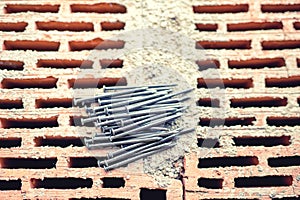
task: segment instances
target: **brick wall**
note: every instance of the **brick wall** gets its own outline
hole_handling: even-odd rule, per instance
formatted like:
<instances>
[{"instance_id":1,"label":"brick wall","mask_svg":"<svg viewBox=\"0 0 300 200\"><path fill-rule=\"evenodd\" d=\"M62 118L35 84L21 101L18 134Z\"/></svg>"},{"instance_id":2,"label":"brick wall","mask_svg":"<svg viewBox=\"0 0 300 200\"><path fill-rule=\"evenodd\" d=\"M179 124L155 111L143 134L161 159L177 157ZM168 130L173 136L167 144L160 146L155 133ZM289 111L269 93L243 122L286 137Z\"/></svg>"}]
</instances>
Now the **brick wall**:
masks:
<instances>
[{"instance_id":1,"label":"brick wall","mask_svg":"<svg viewBox=\"0 0 300 200\"><path fill-rule=\"evenodd\" d=\"M122 0L115 4L100 3L96 1L79 1L75 0L63 1L47 0L42 2L34 1L0 1L0 41L1 45L0 68L1 95L0 100L0 199L78 199L83 198L98 199L146 199L150 197L158 199L297 199L300 194L299 143L298 130L300 123L299 107L300 103L300 61L299 50L300 46L299 23L300 2L296 0L287 2L275 0L245 1L170 1L166 2L154 1L135 2ZM114 61L115 65L107 66L113 59L111 54L124 46L129 41L109 41L99 50L103 52L99 62L87 60L91 50L99 41L108 40L117 34L148 26L158 26L182 33L195 40L195 48L205 47L209 60L194 60L194 65L200 67L194 74L198 77L188 81L196 90L199 119L197 129L198 149L184 156L184 171L182 180L172 179L166 188L160 187L153 177L144 174L118 170L108 173L96 166L96 161L82 144L77 133L79 128L72 122L76 114L72 108L73 88L82 62L87 73L92 67L107 68L104 78L92 73L81 82L86 84L93 79L101 78L97 86L116 84L122 76L122 70L129 66L139 66L126 56ZM216 70L220 75L225 87L224 98L212 98L208 86L217 87L219 81L207 79L204 75ZM219 122L213 114L219 109L225 111L224 126L209 127L210 122ZM205 148L205 141L216 143L213 148ZM219 132L219 138L214 138L210 133Z\"/></svg>"}]
</instances>

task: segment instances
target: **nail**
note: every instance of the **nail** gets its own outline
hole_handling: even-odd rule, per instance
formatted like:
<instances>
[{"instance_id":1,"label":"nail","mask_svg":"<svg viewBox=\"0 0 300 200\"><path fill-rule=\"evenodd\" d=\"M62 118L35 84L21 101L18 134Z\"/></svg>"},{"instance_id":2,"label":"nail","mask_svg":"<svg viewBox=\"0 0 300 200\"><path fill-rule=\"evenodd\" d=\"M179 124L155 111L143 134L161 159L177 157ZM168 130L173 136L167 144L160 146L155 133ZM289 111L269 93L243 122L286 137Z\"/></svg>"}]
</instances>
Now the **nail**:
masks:
<instances>
[{"instance_id":1,"label":"nail","mask_svg":"<svg viewBox=\"0 0 300 200\"><path fill-rule=\"evenodd\" d=\"M125 100L127 100L127 98L114 98L112 99L104 100L98 99L98 101L99 107L101 105L105 105L118 102Z\"/></svg>"},{"instance_id":2,"label":"nail","mask_svg":"<svg viewBox=\"0 0 300 200\"><path fill-rule=\"evenodd\" d=\"M183 107L184 104L180 103L176 103L172 104L157 104L145 106L141 107L141 109L145 109L143 108L147 109L156 108L165 107L163 108L169 107L167 108L171 107L174 108L174 107L176 108Z\"/></svg>"},{"instance_id":3,"label":"nail","mask_svg":"<svg viewBox=\"0 0 300 200\"><path fill-rule=\"evenodd\" d=\"M176 84L161 84L163 85L158 85L142 86L115 86L109 87L103 86L104 92L111 90L118 90L131 89L143 87L149 88L153 88L168 87L173 87L178 85Z\"/></svg>"},{"instance_id":4,"label":"nail","mask_svg":"<svg viewBox=\"0 0 300 200\"><path fill-rule=\"evenodd\" d=\"M181 113L176 113L176 114L172 116L164 117L163 119L159 119L151 122L143 126L133 129L132 129L129 131L125 132L115 135L111 136L111 140L117 139L130 134L138 131L145 130L147 128L155 126L159 124L164 123L167 121L173 120L181 116L183 114Z\"/></svg>"},{"instance_id":5,"label":"nail","mask_svg":"<svg viewBox=\"0 0 300 200\"><path fill-rule=\"evenodd\" d=\"M100 113L94 113L98 115L94 116L88 116L90 117L83 119L85 118L81 118L80 120L82 125L83 125L87 123L97 121L98 118L102 116L103 116L104 113L102 112L98 112Z\"/></svg>"},{"instance_id":6,"label":"nail","mask_svg":"<svg viewBox=\"0 0 300 200\"><path fill-rule=\"evenodd\" d=\"M146 116L141 116L134 118L127 119L123 120L125 119L120 119L119 122L118 126L119 125L120 127L124 127L123 126L131 124L139 121L145 119L152 117L154 115L144 115Z\"/></svg>"},{"instance_id":7,"label":"nail","mask_svg":"<svg viewBox=\"0 0 300 200\"><path fill-rule=\"evenodd\" d=\"M137 144L133 144L120 149L113 152L109 152L107 155L108 158L116 157L117 156L122 155L122 154L127 152L132 149L136 148L142 145L144 145L144 143L135 143Z\"/></svg>"},{"instance_id":8,"label":"nail","mask_svg":"<svg viewBox=\"0 0 300 200\"><path fill-rule=\"evenodd\" d=\"M161 137L154 137L150 138L146 138L136 139L132 139L124 141L113 142L103 143L95 143L95 140L93 144L87 143L87 148L90 149L98 148L109 147L117 146L122 145L130 144L134 143L138 143L142 142L144 143L160 140L163 138Z\"/></svg>"},{"instance_id":9,"label":"nail","mask_svg":"<svg viewBox=\"0 0 300 200\"><path fill-rule=\"evenodd\" d=\"M156 114L168 112L172 112L176 111L176 108L161 108L159 109L154 109L144 110L136 111L128 113L122 113L111 115L105 116L101 116L97 118L100 122L101 121L112 119L127 118L137 116L152 114Z\"/></svg>"},{"instance_id":10,"label":"nail","mask_svg":"<svg viewBox=\"0 0 300 200\"><path fill-rule=\"evenodd\" d=\"M106 115L106 112L102 111L100 112L90 113L86 113L90 116L88 117L97 117L101 116Z\"/></svg>"},{"instance_id":11,"label":"nail","mask_svg":"<svg viewBox=\"0 0 300 200\"><path fill-rule=\"evenodd\" d=\"M140 154L153 151L156 150L161 149L165 147L172 147L176 145L176 142L171 142L167 143L164 143L156 146L150 147L152 148L147 148L139 152L139 154Z\"/></svg>"},{"instance_id":12,"label":"nail","mask_svg":"<svg viewBox=\"0 0 300 200\"><path fill-rule=\"evenodd\" d=\"M170 135L175 134L178 132L176 131L171 131L169 132L159 132L150 134L146 134L138 137L139 138L143 138L158 137L165 137Z\"/></svg>"},{"instance_id":13,"label":"nail","mask_svg":"<svg viewBox=\"0 0 300 200\"><path fill-rule=\"evenodd\" d=\"M132 98L130 97L135 98L142 97L146 95L153 94L154 94L158 91L157 90L149 89L148 90L140 92L133 93L124 95L120 95L120 96L114 98L114 99L123 98Z\"/></svg>"},{"instance_id":14,"label":"nail","mask_svg":"<svg viewBox=\"0 0 300 200\"><path fill-rule=\"evenodd\" d=\"M159 101L155 104L157 105L158 104L163 104L176 103L180 103L189 99L191 98L189 97L181 97L183 98L178 98L170 99Z\"/></svg>"},{"instance_id":15,"label":"nail","mask_svg":"<svg viewBox=\"0 0 300 200\"><path fill-rule=\"evenodd\" d=\"M105 131L111 132L112 129L116 129L120 127L117 125L115 126L102 126L101 128L102 132L107 132Z\"/></svg>"},{"instance_id":16,"label":"nail","mask_svg":"<svg viewBox=\"0 0 300 200\"><path fill-rule=\"evenodd\" d=\"M182 94L183 94L193 91L191 90L195 90L192 88L191 89L187 89L179 92L168 94L164 96L153 99L151 99L147 101L145 101L131 105L129 105L125 107L127 111L128 112L132 110L140 107L150 105L148 104L153 104L159 101L167 99L172 97L175 96Z\"/></svg>"},{"instance_id":17,"label":"nail","mask_svg":"<svg viewBox=\"0 0 300 200\"><path fill-rule=\"evenodd\" d=\"M154 97L164 96L163 95L167 93L165 92L162 92L158 93L151 95L143 97L137 98L127 99L123 101L110 104L109 104L102 106L96 107L92 110L95 112L102 110L106 111L109 108L115 108L120 107L126 105L128 105L145 100L150 99Z\"/></svg>"},{"instance_id":18,"label":"nail","mask_svg":"<svg viewBox=\"0 0 300 200\"><path fill-rule=\"evenodd\" d=\"M135 161L140 159L157 153L165 150L172 147L174 145L169 145L171 146L164 147L164 148L149 152L141 154L138 154L135 156L115 164L108 166L104 166L104 169L107 171L120 167Z\"/></svg>"},{"instance_id":19,"label":"nail","mask_svg":"<svg viewBox=\"0 0 300 200\"><path fill-rule=\"evenodd\" d=\"M162 114L153 116L149 118L139 121L135 123L130 124L126 126L121 127L116 129L111 129L111 133L112 135L116 135L118 133L126 131L139 126L145 123L151 122L153 120L159 119L167 116L171 114L169 113L164 113Z\"/></svg>"},{"instance_id":20,"label":"nail","mask_svg":"<svg viewBox=\"0 0 300 200\"><path fill-rule=\"evenodd\" d=\"M104 165L108 166L120 160L123 160L133 156L137 153L139 153L137 154L148 152L144 150L152 151L155 150L168 146L172 144L170 141L169 143L159 144L161 145L156 145L156 146L151 144L145 145L132 150L118 156L112 157L114 158L107 159L103 161L99 162L98 163L99 166Z\"/></svg>"},{"instance_id":21,"label":"nail","mask_svg":"<svg viewBox=\"0 0 300 200\"><path fill-rule=\"evenodd\" d=\"M110 98L113 97L122 95L126 94L130 94L132 93L146 90L148 88L142 87L133 89L127 90L125 90L120 92L108 93L100 95L93 97L87 98L83 98L76 100L76 104L75 104L76 106L79 102L80 103L84 104L90 102L94 102L99 99L102 99L110 97Z\"/></svg>"},{"instance_id":22,"label":"nail","mask_svg":"<svg viewBox=\"0 0 300 200\"><path fill-rule=\"evenodd\" d=\"M143 97L140 98L118 103L112 104L109 105L106 110L107 114L112 113L126 111L128 110L125 108L129 105L135 105L135 103L142 102L146 100L156 99L157 98L165 95L168 93L165 91L161 91L163 92L158 92L155 94ZM125 107L117 108L121 106L125 106Z\"/></svg>"},{"instance_id":23,"label":"nail","mask_svg":"<svg viewBox=\"0 0 300 200\"><path fill-rule=\"evenodd\" d=\"M119 122L122 120L120 119L112 119L114 120L110 120L102 122L95 122L95 126L98 127L109 125L116 125L118 121Z\"/></svg>"},{"instance_id":24,"label":"nail","mask_svg":"<svg viewBox=\"0 0 300 200\"><path fill-rule=\"evenodd\" d=\"M164 127L151 127L150 130L157 131L169 131L169 129Z\"/></svg>"}]
</instances>

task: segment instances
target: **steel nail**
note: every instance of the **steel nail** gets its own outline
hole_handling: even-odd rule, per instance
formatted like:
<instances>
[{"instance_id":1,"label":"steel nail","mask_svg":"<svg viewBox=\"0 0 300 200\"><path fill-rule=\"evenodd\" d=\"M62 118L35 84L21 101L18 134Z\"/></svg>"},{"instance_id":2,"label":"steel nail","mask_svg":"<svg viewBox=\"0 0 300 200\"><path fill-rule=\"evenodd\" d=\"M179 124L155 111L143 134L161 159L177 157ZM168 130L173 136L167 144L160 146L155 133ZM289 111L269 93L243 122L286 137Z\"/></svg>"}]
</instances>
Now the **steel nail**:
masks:
<instances>
[{"instance_id":1,"label":"steel nail","mask_svg":"<svg viewBox=\"0 0 300 200\"><path fill-rule=\"evenodd\" d=\"M102 99L110 97L110 98L113 97L122 95L126 94L130 94L136 92L143 91L147 89L146 87L139 87L141 88L136 88L122 91L118 92L111 93L107 93L93 97L87 98L83 98L76 100L76 104L75 105L79 104L77 103L82 103L84 104L89 102L93 102L99 99Z\"/></svg>"},{"instance_id":2,"label":"steel nail","mask_svg":"<svg viewBox=\"0 0 300 200\"><path fill-rule=\"evenodd\" d=\"M156 114L168 112L172 112L176 111L176 108L159 108L161 109L157 109L141 110L128 113L120 113L112 115L104 116L102 116L98 117L99 122L100 121L112 119L125 118L137 116L152 114Z\"/></svg>"},{"instance_id":3,"label":"steel nail","mask_svg":"<svg viewBox=\"0 0 300 200\"><path fill-rule=\"evenodd\" d=\"M156 146L151 144L145 145L132 150L118 156L116 156L112 158L104 160L100 162L98 162L99 166L101 165L105 165L107 166L116 162L120 160L123 160L133 156L137 153L139 153L137 154L148 152L145 150L151 151L155 150L168 146L172 144L170 141L169 143L167 143L161 144Z\"/></svg>"},{"instance_id":4,"label":"steel nail","mask_svg":"<svg viewBox=\"0 0 300 200\"><path fill-rule=\"evenodd\" d=\"M127 98L112 98L114 99L110 99L104 100L98 99L98 103L100 105L98 106L105 105L118 102L129 99Z\"/></svg>"},{"instance_id":5,"label":"steel nail","mask_svg":"<svg viewBox=\"0 0 300 200\"><path fill-rule=\"evenodd\" d=\"M136 103L140 102L140 103L146 100L156 99L157 98L165 95L168 93L165 91L161 91L163 92L158 92L152 95L147 96L131 100L123 102L116 103L114 104L110 104L106 109L107 114L110 113L120 112L125 111L123 112L127 111L127 107L123 107L119 108L121 106L135 105Z\"/></svg>"},{"instance_id":6,"label":"steel nail","mask_svg":"<svg viewBox=\"0 0 300 200\"><path fill-rule=\"evenodd\" d=\"M98 127L104 126L107 125L118 124L119 121L119 123L123 120L121 119L112 119L114 120L109 120L102 122L97 122L94 124Z\"/></svg>"},{"instance_id":7,"label":"steel nail","mask_svg":"<svg viewBox=\"0 0 300 200\"><path fill-rule=\"evenodd\" d=\"M123 98L128 98L126 99L131 98L137 98L142 97L146 95L154 94L158 91L153 89L148 89L145 91L139 92L123 95L121 95L114 98L114 99Z\"/></svg>"},{"instance_id":8,"label":"steel nail","mask_svg":"<svg viewBox=\"0 0 300 200\"><path fill-rule=\"evenodd\" d=\"M181 113L176 113L176 114L171 116L165 117L164 118L153 121L152 122L140 127L134 129L128 130L130 131L125 132L115 135L111 136L111 140L117 139L130 134L138 131L145 130L147 128L152 127L165 122L168 121L172 120L181 116L183 114Z\"/></svg>"},{"instance_id":9,"label":"steel nail","mask_svg":"<svg viewBox=\"0 0 300 200\"><path fill-rule=\"evenodd\" d=\"M120 107L125 105L129 105L133 103L139 102L145 100L150 99L154 97L157 97L162 96L166 94L166 92L161 92L151 95L149 95L144 97L128 99L123 101L110 104L109 104L102 106L96 107L92 110L94 110L94 112L102 110L105 110L109 108L115 108Z\"/></svg>"},{"instance_id":10,"label":"steel nail","mask_svg":"<svg viewBox=\"0 0 300 200\"><path fill-rule=\"evenodd\" d=\"M143 143L135 143L137 144L133 144L122 148L113 152L109 152L107 155L108 158L110 158L118 156L131 150L132 149L139 147L140 146L145 144Z\"/></svg>"},{"instance_id":11,"label":"steel nail","mask_svg":"<svg viewBox=\"0 0 300 200\"><path fill-rule=\"evenodd\" d=\"M131 139L124 141L111 142L105 143L95 143L95 140L93 144L87 143L90 145L86 146L90 149L97 148L109 147L123 145L131 144L135 143L139 143L141 142L146 143L154 141L160 140L163 138L161 137L154 137L150 138L143 138L135 139Z\"/></svg>"},{"instance_id":12,"label":"steel nail","mask_svg":"<svg viewBox=\"0 0 300 200\"><path fill-rule=\"evenodd\" d=\"M140 116L135 118L125 119L126 120L120 119L119 122L118 126L119 125L120 127L124 127L123 126L131 124L137 122L141 120L146 119L153 116L154 115L143 115L145 116Z\"/></svg>"},{"instance_id":13,"label":"steel nail","mask_svg":"<svg viewBox=\"0 0 300 200\"><path fill-rule=\"evenodd\" d=\"M121 127L116 129L111 129L111 131L112 135L116 135L118 133L129 130L130 129L137 127L148 122L151 122L153 120L159 119L167 116L171 114L167 112L168 113L164 113L159 115L155 115L149 118L147 118L143 120L130 124L126 126Z\"/></svg>"},{"instance_id":14,"label":"steel nail","mask_svg":"<svg viewBox=\"0 0 300 200\"><path fill-rule=\"evenodd\" d=\"M163 127L152 127L150 128L149 129L149 130L158 131L167 131L170 129Z\"/></svg>"},{"instance_id":15,"label":"steel nail","mask_svg":"<svg viewBox=\"0 0 300 200\"><path fill-rule=\"evenodd\" d=\"M183 107L183 104L181 103L175 103L173 104L155 104L141 107L141 109L145 109L143 108L147 109L156 108L165 107L163 108L169 107L173 107L177 108L179 107Z\"/></svg>"},{"instance_id":16,"label":"steel nail","mask_svg":"<svg viewBox=\"0 0 300 200\"><path fill-rule=\"evenodd\" d=\"M114 126L102 126L101 128L102 132L106 132L107 131L111 132L111 130L115 128L116 129L120 127L117 125Z\"/></svg>"},{"instance_id":17,"label":"steel nail","mask_svg":"<svg viewBox=\"0 0 300 200\"><path fill-rule=\"evenodd\" d=\"M138 103L130 105L129 105L125 107L127 111L128 112L135 109L140 107L150 105L148 104L153 104L159 101L171 98L171 97L187 93L193 91L191 90L195 90L192 88L191 89L187 89L179 92L168 94L164 96L153 99L152 99Z\"/></svg>"},{"instance_id":18,"label":"steel nail","mask_svg":"<svg viewBox=\"0 0 300 200\"><path fill-rule=\"evenodd\" d=\"M141 86L113 86L109 87L103 86L104 92L111 90L120 90L131 89L143 87L149 88L153 88L168 87L173 87L178 85L176 84L163 84L161 85L157 85Z\"/></svg>"},{"instance_id":19,"label":"steel nail","mask_svg":"<svg viewBox=\"0 0 300 200\"><path fill-rule=\"evenodd\" d=\"M128 159L126 159L118 163L112 165L106 166L104 166L104 169L107 171L120 167L135 161L140 159L157 153L165 150L174 146L175 145L171 145L160 149L145 153L141 154L136 154L136 156L134 156Z\"/></svg>"}]
</instances>

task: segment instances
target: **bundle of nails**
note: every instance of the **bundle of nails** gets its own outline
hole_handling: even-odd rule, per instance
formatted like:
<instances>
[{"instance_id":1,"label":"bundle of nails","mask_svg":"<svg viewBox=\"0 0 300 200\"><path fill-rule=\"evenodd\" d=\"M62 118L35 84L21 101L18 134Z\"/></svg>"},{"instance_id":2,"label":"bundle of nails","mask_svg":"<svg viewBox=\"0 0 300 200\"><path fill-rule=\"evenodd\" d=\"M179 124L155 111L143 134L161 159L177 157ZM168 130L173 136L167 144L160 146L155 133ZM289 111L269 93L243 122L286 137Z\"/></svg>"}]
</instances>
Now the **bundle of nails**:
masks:
<instances>
[{"instance_id":1,"label":"bundle of nails","mask_svg":"<svg viewBox=\"0 0 300 200\"><path fill-rule=\"evenodd\" d=\"M194 89L188 89L178 92L172 92L173 87L177 84L172 84L168 85L157 85L133 87L127 86L103 87L104 93L95 97L74 99L74 104L80 106L84 106L88 117L81 119L81 125L92 124L101 130L90 137L84 138L85 145L91 150L108 147L121 147L120 149L113 152L108 153L107 158L102 161L98 161L98 165L106 170L111 170L128 164L135 161L168 149L176 145L177 140L181 134L192 132L193 128L186 129L182 128L172 129L172 122L181 116L186 109L183 102L190 98L183 96Z\"/></svg>"}]
</instances>

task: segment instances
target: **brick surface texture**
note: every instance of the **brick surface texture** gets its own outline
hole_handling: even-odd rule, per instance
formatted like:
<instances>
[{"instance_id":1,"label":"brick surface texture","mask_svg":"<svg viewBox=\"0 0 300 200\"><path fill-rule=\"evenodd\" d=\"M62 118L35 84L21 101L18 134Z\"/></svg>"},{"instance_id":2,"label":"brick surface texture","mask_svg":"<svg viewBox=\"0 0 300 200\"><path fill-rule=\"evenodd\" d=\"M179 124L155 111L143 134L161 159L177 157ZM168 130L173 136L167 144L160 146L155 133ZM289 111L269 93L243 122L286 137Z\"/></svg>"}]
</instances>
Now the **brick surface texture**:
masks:
<instances>
[{"instance_id":1,"label":"brick surface texture","mask_svg":"<svg viewBox=\"0 0 300 200\"><path fill-rule=\"evenodd\" d=\"M121 0L117 2L101 1L56 0L34 1L18 1L2 0L0 4L0 160L0 199L108 199L112 200L131 199L166 199L170 200L185 199L189 200L204 199L300 199L300 141L299 137L300 113L300 0L255 0L165 1L137 1ZM149 26L157 26L187 35L195 41L195 48L202 46L210 57L209 60L194 60L194 66L199 65L199 70L195 72L196 78L188 81L195 89L199 114L199 123L196 128L197 140L193 142L199 146L196 150L184 155L182 179L172 179L167 187L161 187L152 176L146 174L117 170L108 173L96 166L95 160L82 144L78 135L78 127L72 122L77 116L72 107L73 87L83 61L87 59L90 52L99 41L106 40L118 34ZM122 70L128 66L134 66L135 62L125 56L121 60L116 60L102 75L93 74L80 81L87 84L93 79L100 78L98 86L116 84L122 76ZM99 51L103 52L100 62L85 62L83 71L93 67L103 68L113 59L110 54L125 46L127 41L109 41ZM225 97L211 98L209 86L218 87L218 81L205 79L203 74L210 73L210 69L218 72L225 87ZM219 123L220 119L213 115L219 109L224 111L224 125L209 126L211 122ZM205 147L205 141L212 141L215 145L210 148ZM218 132L218 138L212 133ZM110 185L110 179L114 184Z\"/></svg>"}]
</instances>

